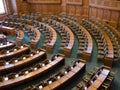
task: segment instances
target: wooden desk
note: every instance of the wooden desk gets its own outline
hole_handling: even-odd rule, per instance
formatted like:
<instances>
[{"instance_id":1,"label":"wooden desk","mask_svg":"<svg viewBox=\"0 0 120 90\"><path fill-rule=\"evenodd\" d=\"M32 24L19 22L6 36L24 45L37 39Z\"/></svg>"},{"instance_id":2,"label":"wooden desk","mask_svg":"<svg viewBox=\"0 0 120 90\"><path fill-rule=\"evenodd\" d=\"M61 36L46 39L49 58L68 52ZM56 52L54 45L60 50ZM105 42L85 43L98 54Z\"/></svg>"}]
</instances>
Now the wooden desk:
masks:
<instances>
[{"instance_id":1,"label":"wooden desk","mask_svg":"<svg viewBox=\"0 0 120 90\"><path fill-rule=\"evenodd\" d=\"M48 72L50 70L55 67L55 66L60 64L61 62L63 65L64 61L64 57L61 55L59 55L57 59L52 61L52 62L40 68L39 68L36 70L34 70L29 73L25 75L20 76L16 78L7 80L7 81L0 82L0 89L3 89L11 87L17 85L21 84L34 79L35 78L43 74L44 73ZM53 65L54 64L50 64L53 62L56 62L57 60L57 63ZM45 88L44 90L46 90Z\"/></svg>"},{"instance_id":2,"label":"wooden desk","mask_svg":"<svg viewBox=\"0 0 120 90\"><path fill-rule=\"evenodd\" d=\"M5 44L0 43L0 50L6 49L6 50L11 48L15 46L16 44L13 42L8 42ZM2 45L1 46L1 44L2 44Z\"/></svg>"},{"instance_id":3,"label":"wooden desk","mask_svg":"<svg viewBox=\"0 0 120 90\"><path fill-rule=\"evenodd\" d=\"M70 37L69 40L69 44L68 42L67 46L64 47L64 53L66 57L70 57L72 48L73 48L74 42L75 40L73 32L69 29L71 28L69 28L64 24L61 22L60 23L65 29L68 33Z\"/></svg>"},{"instance_id":4,"label":"wooden desk","mask_svg":"<svg viewBox=\"0 0 120 90\"><path fill-rule=\"evenodd\" d=\"M52 53L53 51L53 49L57 39L57 34L55 30L50 26L47 24L45 24L41 22L38 22L44 26L48 27L50 31L52 34L52 39L50 40L49 38L50 42L46 44L46 49L47 53Z\"/></svg>"},{"instance_id":5,"label":"wooden desk","mask_svg":"<svg viewBox=\"0 0 120 90\"><path fill-rule=\"evenodd\" d=\"M7 60L8 59L9 61L9 58L16 57L16 56L20 56L22 54L28 53L30 51L30 47L25 45L24 44L23 48L19 48L19 49L15 51L13 50L12 52L3 54L0 55L0 60L4 59L2 60L6 59Z\"/></svg>"},{"instance_id":6,"label":"wooden desk","mask_svg":"<svg viewBox=\"0 0 120 90\"><path fill-rule=\"evenodd\" d=\"M109 66L111 67L113 63L114 53L114 51L112 43L109 37L102 29L95 25L94 24L95 23L89 22L91 21L83 20L86 22L90 24L91 25L94 25L94 26L98 31L99 29L99 32L101 32L105 40L107 45L106 44L106 48L108 48L108 54L106 54L103 61L104 63L104 65ZM91 28L92 28L92 27L91 26Z\"/></svg>"},{"instance_id":7,"label":"wooden desk","mask_svg":"<svg viewBox=\"0 0 120 90\"><path fill-rule=\"evenodd\" d=\"M0 40L1 44L2 42L6 36L2 34L0 34Z\"/></svg>"},{"instance_id":8,"label":"wooden desk","mask_svg":"<svg viewBox=\"0 0 120 90\"><path fill-rule=\"evenodd\" d=\"M82 55L83 59L89 61L92 53L93 48L92 39L92 38L88 31L82 26L76 22L71 20L67 18L64 18L67 20L72 23L73 23L79 27L85 34L87 38L86 38L88 41L88 43L87 47L88 45L87 49L83 51Z\"/></svg>"},{"instance_id":9,"label":"wooden desk","mask_svg":"<svg viewBox=\"0 0 120 90\"><path fill-rule=\"evenodd\" d=\"M22 41L24 38L24 32L21 30L17 31L17 32L19 36L17 36L16 41L18 46L21 46L22 45Z\"/></svg>"},{"instance_id":10,"label":"wooden desk","mask_svg":"<svg viewBox=\"0 0 120 90\"><path fill-rule=\"evenodd\" d=\"M103 69L101 73L98 77L93 83L93 84L88 87L88 90L98 90L99 88L105 80L109 74L110 72L110 68L105 66L105 68L103 65Z\"/></svg>"},{"instance_id":11,"label":"wooden desk","mask_svg":"<svg viewBox=\"0 0 120 90\"><path fill-rule=\"evenodd\" d=\"M13 70L15 70L22 67L22 68L28 65L29 64L33 63L41 59L42 58L46 59L46 52L44 51L39 51L41 52L37 53L31 57L32 56L30 56L24 60L21 60L15 63L15 62L8 65L2 66L0 66L0 72L2 73L3 72L7 72Z\"/></svg>"},{"instance_id":12,"label":"wooden desk","mask_svg":"<svg viewBox=\"0 0 120 90\"><path fill-rule=\"evenodd\" d=\"M30 40L31 46L33 49L37 49L37 45L40 39L41 35L40 31L36 28L30 25L27 26L31 28L32 31L33 29L36 34L36 38L34 35L35 38L32 40Z\"/></svg>"},{"instance_id":13,"label":"wooden desk","mask_svg":"<svg viewBox=\"0 0 120 90\"><path fill-rule=\"evenodd\" d=\"M120 32L118 30L106 23L102 22L102 24L104 24L109 30L110 28L110 30L117 38L117 40L119 43L120 46Z\"/></svg>"},{"instance_id":14,"label":"wooden desk","mask_svg":"<svg viewBox=\"0 0 120 90\"><path fill-rule=\"evenodd\" d=\"M81 63L80 61L77 66L76 66L70 71L59 79L58 79L49 85L45 86L48 87L52 90L56 90L60 88L59 87L63 85L71 79L79 72L81 72L85 67L86 63L85 61L84 65L80 66L79 64ZM41 89L43 90L45 88ZM83 63L84 62L82 62L82 63Z\"/></svg>"},{"instance_id":15,"label":"wooden desk","mask_svg":"<svg viewBox=\"0 0 120 90\"><path fill-rule=\"evenodd\" d=\"M15 28L5 27L7 26L2 26L1 30L2 28L2 33L5 32L9 35L14 36L16 35L16 31Z\"/></svg>"},{"instance_id":16,"label":"wooden desk","mask_svg":"<svg viewBox=\"0 0 120 90\"><path fill-rule=\"evenodd\" d=\"M50 26L47 24L46 25L49 29L52 34L53 35L51 40L49 44L48 42L46 45L46 49L48 53L52 53L53 51L53 47L54 47L57 40L57 34L55 30Z\"/></svg>"}]
</instances>

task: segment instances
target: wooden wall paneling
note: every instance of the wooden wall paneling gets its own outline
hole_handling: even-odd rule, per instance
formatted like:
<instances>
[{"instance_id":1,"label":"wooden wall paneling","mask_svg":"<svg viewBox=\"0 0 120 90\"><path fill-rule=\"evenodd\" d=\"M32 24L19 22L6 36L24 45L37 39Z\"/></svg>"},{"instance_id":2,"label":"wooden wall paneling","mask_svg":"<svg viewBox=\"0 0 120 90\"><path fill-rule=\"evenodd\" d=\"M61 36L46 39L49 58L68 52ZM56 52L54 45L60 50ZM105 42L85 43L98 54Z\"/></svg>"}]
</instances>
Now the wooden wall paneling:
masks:
<instances>
[{"instance_id":1,"label":"wooden wall paneling","mask_svg":"<svg viewBox=\"0 0 120 90\"><path fill-rule=\"evenodd\" d=\"M104 9L103 12L103 21L107 21L107 23L110 19L110 15L111 17L110 13L111 15L110 10Z\"/></svg>"},{"instance_id":2,"label":"wooden wall paneling","mask_svg":"<svg viewBox=\"0 0 120 90\"><path fill-rule=\"evenodd\" d=\"M28 3L36 3L39 4L37 3L42 4L60 4L61 2L61 0L27 0Z\"/></svg>"},{"instance_id":3,"label":"wooden wall paneling","mask_svg":"<svg viewBox=\"0 0 120 90\"><path fill-rule=\"evenodd\" d=\"M66 0L62 0L61 3L62 1L61 6L61 14L66 14L67 10L66 12Z\"/></svg>"},{"instance_id":4,"label":"wooden wall paneling","mask_svg":"<svg viewBox=\"0 0 120 90\"><path fill-rule=\"evenodd\" d=\"M81 14L81 10L80 6L77 6L76 4L76 8L75 12L76 16L80 16Z\"/></svg>"},{"instance_id":5,"label":"wooden wall paneling","mask_svg":"<svg viewBox=\"0 0 120 90\"><path fill-rule=\"evenodd\" d=\"M119 12L117 11L111 11L111 18L109 24L116 28L118 27L118 26L119 20L118 22L119 18Z\"/></svg>"},{"instance_id":6,"label":"wooden wall paneling","mask_svg":"<svg viewBox=\"0 0 120 90\"><path fill-rule=\"evenodd\" d=\"M46 15L48 11L48 7L45 5L41 5L42 10L41 14Z\"/></svg>"},{"instance_id":7,"label":"wooden wall paneling","mask_svg":"<svg viewBox=\"0 0 120 90\"><path fill-rule=\"evenodd\" d=\"M117 11L111 11L111 17L110 21L113 22L118 22L119 18L119 12Z\"/></svg>"},{"instance_id":8,"label":"wooden wall paneling","mask_svg":"<svg viewBox=\"0 0 120 90\"><path fill-rule=\"evenodd\" d=\"M119 11L119 16L118 23L118 27L117 28L120 33L120 13Z\"/></svg>"},{"instance_id":9,"label":"wooden wall paneling","mask_svg":"<svg viewBox=\"0 0 120 90\"><path fill-rule=\"evenodd\" d=\"M88 19L89 11L89 7L87 6L83 6L82 10L83 8L83 12L81 13L83 13L82 17Z\"/></svg>"},{"instance_id":10,"label":"wooden wall paneling","mask_svg":"<svg viewBox=\"0 0 120 90\"><path fill-rule=\"evenodd\" d=\"M70 11L69 15L71 16L75 16L75 5L71 5L69 9L70 10L69 13Z\"/></svg>"},{"instance_id":11,"label":"wooden wall paneling","mask_svg":"<svg viewBox=\"0 0 120 90\"><path fill-rule=\"evenodd\" d=\"M74 16L75 12L75 5L67 5L67 15Z\"/></svg>"},{"instance_id":12,"label":"wooden wall paneling","mask_svg":"<svg viewBox=\"0 0 120 90\"><path fill-rule=\"evenodd\" d=\"M97 16L96 16L98 20L102 20L103 10L98 8L97 9Z\"/></svg>"},{"instance_id":13,"label":"wooden wall paneling","mask_svg":"<svg viewBox=\"0 0 120 90\"><path fill-rule=\"evenodd\" d=\"M91 7L90 14L91 16L90 17L94 18L94 9L95 8Z\"/></svg>"},{"instance_id":14,"label":"wooden wall paneling","mask_svg":"<svg viewBox=\"0 0 120 90\"><path fill-rule=\"evenodd\" d=\"M93 17L96 18L97 14L97 8L93 8Z\"/></svg>"},{"instance_id":15,"label":"wooden wall paneling","mask_svg":"<svg viewBox=\"0 0 120 90\"><path fill-rule=\"evenodd\" d=\"M72 5L82 5L82 0L66 0L67 2L65 3Z\"/></svg>"}]
</instances>

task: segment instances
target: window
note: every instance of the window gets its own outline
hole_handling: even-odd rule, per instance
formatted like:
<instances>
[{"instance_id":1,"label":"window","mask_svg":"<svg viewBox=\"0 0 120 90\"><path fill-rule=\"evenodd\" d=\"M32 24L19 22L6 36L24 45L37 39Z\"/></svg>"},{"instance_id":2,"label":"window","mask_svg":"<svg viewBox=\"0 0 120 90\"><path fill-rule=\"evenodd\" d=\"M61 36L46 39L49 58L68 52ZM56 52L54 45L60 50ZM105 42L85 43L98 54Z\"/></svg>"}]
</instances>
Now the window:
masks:
<instances>
[{"instance_id":1,"label":"window","mask_svg":"<svg viewBox=\"0 0 120 90\"><path fill-rule=\"evenodd\" d=\"M5 14L5 8L3 0L0 0L0 14Z\"/></svg>"}]
</instances>

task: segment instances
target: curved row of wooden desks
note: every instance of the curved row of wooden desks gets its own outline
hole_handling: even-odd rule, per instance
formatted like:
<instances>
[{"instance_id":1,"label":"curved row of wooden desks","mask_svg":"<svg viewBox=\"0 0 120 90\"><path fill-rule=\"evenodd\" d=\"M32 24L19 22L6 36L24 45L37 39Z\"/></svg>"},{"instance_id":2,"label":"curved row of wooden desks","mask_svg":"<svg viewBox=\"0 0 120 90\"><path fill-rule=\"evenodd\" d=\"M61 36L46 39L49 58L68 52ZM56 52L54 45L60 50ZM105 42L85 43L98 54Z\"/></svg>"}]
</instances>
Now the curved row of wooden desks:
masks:
<instances>
[{"instance_id":1,"label":"curved row of wooden desks","mask_svg":"<svg viewBox=\"0 0 120 90\"><path fill-rule=\"evenodd\" d=\"M40 39L41 35L40 31L36 28L34 26L28 25L26 26L31 28L32 31L33 29L33 34L32 32L33 36L32 40L30 40L31 45L33 49L36 49L37 47L37 45Z\"/></svg>"},{"instance_id":2,"label":"curved row of wooden desks","mask_svg":"<svg viewBox=\"0 0 120 90\"><path fill-rule=\"evenodd\" d=\"M108 28L116 37L120 45L120 34L119 36L120 32L115 29L115 28L104 22L101 22L102 25L105 25L105 28ZM99 23L100 23L100 22L99 21Z\"/></svg>"},{"instance_id":3,"label":"curved row of wooden desks","mask_svg":"<svg viewBox=\"0 0 120 90\"><path fill-rule=\"evenodd\" d=\"M60 23L65 29L68 33L70 38L69 37L69 42L67 46L65 47L64 48L64 52L65 56L70 57L71 53L74 43L75 40L73 32L65 25L61 22Z\"/></svg>"},{"instance_id":4,"label":"curved row of wooden desks","mask_svg":"<svg viewBox=\"0 0 120 90\"><path fill-rule=\"evenodd\" d=\"M32 67L26 68L20 71L15 73L11 73L8 75L0 77L0 89L2 89L9 88L13 86L22 84L26 82L35 79L33 78L37 78L37 77L46 73L52 69L56 66L59 65L63 65L65 61L63 60L65 60L63 55L59 54L54 56L50 59L47 59L45 60L41 63L39 63L35 65Z\"/></svg>"},{"instance_id":5,"label":"curved row of wooden desks","mask_svg":"<svg viewBox=\"0 0 120 90\"><path fill-rule=\"evenodd\" d=\"M65 45L63 51L66 57L70 57L71 51L72 50L74 44L74 35L73 32L65 25L62 22L58 22L54 20L49 19L47 22L50 25L58 32L63 32L63 35L65 35L66 37L62 37L63 43L65 38L69 40L65 40L69 42L65 42L64 46ZM61 29L64 29L64 30L61 30ZM67 34L65 32L67 32ZM68 37L68 38L66 38L66 37ZM67 36L67 35L69 35ZM50 22L49 21L50 21ZM61 35L62 36L62 35ZM64 38L64 39L63 38ZM63 45L62 46L63 46Z\"/></svg>"},{"instance_id":6,"label":"curved row of wooden desks","mask_svg":"<svg viewBox=\"0 0 120 90\"><path fill-rule=\"evenodd\" d=\"M40 28L42 28L42 31L43 31L43 29L46 29L46 28L42 28L42 26L41 25L43 25L43 27L46 26L49 29L50 32L49 34L51 33L51 35L50 37L49 40L48 40L49 42L46 43L46 50L48 53L52 53L53 52L53 49L57 40L57 34L56 31L50 26L48 24L45 24L45 23L39 22L40 25ZM41 29L40 30L41 30Z\"/></svg>"},{"instance_id":7,"label":"curved row of wooden desks","mask_svg":"<svg viewBox=\"0 0 120 90\"><path fill-rule=\"evenodd\" d=\"M78 90L86 90L84 89L91 90L109 90L110 87L112 82L114 79L114 75L112 76L111 72L111 68L107 66L102 66L104 65L101 66L96 68L92 71L87 73L82 79L82 80L77 86ZM108 87L107 85L108 83Z\"/></svg>"},{"instance_id":8,"label":"curved row of wooden desks","mask_svg":"<svg viewBox=\"0 0 120 90\"><path fill-rule=\"evenodd\" d=\"M28 53L29 53L30 49L31 48L27 45L24 45L20 47L15 47L9 50L6 50L0 51L0 60L9 60L10 58L17 57L23 54Z\"/></svg>"},{"instance_id":9,"label":"curved row of wooden desks","mask_svg":"<svg viewBox=\"0 0 120 90\"><path fill-rule=\"evenodd\" d=\"M1 29L0 33L7 33L7 35L14 36L16 35L16 31L15 28L8 27L6 26L2 26L0 29Z\"/></svg>"},{"instance_id":10,"label":"curved row of wooden desks","mask_svg":"<svg viewBox=\"0 0 120 90\"><path fill-rule=\"evenodd\" d=\"M38 89L39 90L58 90L61 86L65 86L63 85L65 84L78 74L83 73L81 72L85 71L86 66L86 62L83 60L77 60L76 63L71 66L67 66L63 72L61 72L61 71L53 76L52 76L48 79L45 81L41 82L35 86L26 88L25 90L34 90L32 89L36 90Z\"/></svg>"},{"instance_id":11,"label":"curved row of wooden desks","mask_svg":"<svg viewBox=\"0 0 120 90\"><path fill-rule=\"evenodd\" d=\"M33 25L33 20L27 19L15 18L9 18L7 19L6 17L6 22L14 22L21 23L25 23L31 25Z\"/></svg>"},{"instance_id":12,"label":"curved row of wooden desks","mask_svg":"<svg viewBox=\"0 0 120 90\"><path fill-rule=\"evenodd\" d=\"M3 49L7 50L15 46L15 42L9 41L8 42L2 43L0 43L0 50L5 50Z\"/></svg>"},{"instance_id":13,"label":"curved row of wooden desks","mask_svg":"<svg viewBox=\"0 0 120 90\"><path fill-rule=\"evenodd\" d=\"M88 62L90 58L92 53L93 47L92 42L92 38L88 31L86 29L76 22L66 18L63 18L63 21L65 21L71 26L69 27L73 27L73 29L76 24L76 27L79 27L81 31L82 30L85 34L86 38L84 39L87 39L87 44L86 42L87 46L86 44L87 48L86 46L84 50L82 53L82 55L83 59L87 60ZM78 35L78 37L79 37L79 36ZM80 41L81 41L81 40L80 39Z\"/></svg>"},{"instance_id":14,"label":"curved row of wooden desks","mask_svg":"<svg viewBox=\"0 0 120 90\"><path fill-rule=\"evenodd\" d=\"M41 34L39 30L37 28L39 27L40 29L41 24L44 26L45 26L49 29L52 34L52 38L51 36L48 41L50 42L47 42L46 47L47 52L52 53L54 45L55 45L57 38L57 34L53 28L47 24L42 23L43 22L38 22L39 24L39 26L35 28L34 26L28 25L27 24L25 25L21 23L17 23L9 22L10 23L14 26L17 25L21 27L21 29L24 25L24 28L30 27L31 30L34 30L36 36L34 36L34 37L30 42L33 49L36 49L37 47L38 42L40 39L41 35L39 34ZM17 39L18 45L21 45L22 41L24 37L24 33L22 31L18 30L17 33L17 37L18 35ZM30 32L29 30L27 33Z\"/></svg>"},{"instance_id":15,"label":"curved row of wooden desks","mask_svg":"<svg viewBox=\"0 0 120 90\"><path fill-rule=\"evenodd\" d=\"M40 21L41 19L41 14L37 13L39 14L21 14L21 18L24 19L35 20Z\"/></svg>"},{"instance_id":16,"label":"curved row of wooden desks","mask_svg":"<svg viewBox=\"0 0 120 90\"><path fill-rule=\"evenodd\" d=\"M10 25L9 24L10 23L11 23L12 26L13 24L14 29L15 28L17 27L14 27L16 25L22 27L23 25L26 29L28 27L31 29L26 33L30 33L34 34L33 36L32 34L32 39L30 41L32 48L35 49L37 48L38 41L40 40L41 34L38 29L33 26L29 25L25 24L27 25L25 25L21 23L13 22L6 22L2 25L6 25L6 23L8 23L8 26L7 25L8 29ZM17 41L19 46L22 45L22 41L24 38L24 32L21 30L17 30L19 31L15 31L15 33L17 36L17 40L15 41ZM5 27L7 26L3 26L1 27ZM33 33L32 32L33 29ZM14 36L15 36L15 35L14 34Z\"/></svg>"},{"instance_id":17,"label":"curved row of wooden desks","mask_svg":"<svg viewBox=\"0 0 120 90\"><path fill-rule=\"evenodd\" d=\"M113 45L114 53L114 61L118 61L120 58L120 54L119 56L120 50L119 37L120 36L116 36L119 34L120 34L117 30L113 29L111 33L111 29L113 28L109 28L105 26L101 23L93 19L90 19L90 21L94 23L104 31L105 31L110 38L111 41ZM117 35L115 33L116 30ZM114 32L113 33L113 31L114 31Z\"/></svg>"},{"instance_id":18,"label":"curved row of wooden desks","mask_svg":"<svg viewBox=\"0 0 120 90\"><path fill-rule=\"evenodd\" d=\"M95 27L98 31L102 33L102 37L103 36L105 40L107 45L106 44L107 52L107 53L104 58L104 64L111 67L113 63L114 53L113 46L111 41L108 35L101 29L97 26L93 24L93 23L86 20L82 20L89 23L91 28L92 28L92 24L94 28Z\"/></svg>"},{"instance_id":19,"label":"curved row of wooden desks","mask_svg":"<svg viewBox=\"0 0 120 90\"><path fill-rule=\"evenodd\" d=\"M18 30L16 34L16 41L18 46L21 46L22 44L22 42L24 38L24 32L22 30Z\"/></svg>"},{"instance_id":20,"label":"curved row of wooden desks","mask_svg":"<svg viewBox=\"0 0 120 90\"><path fill-rule=\"evenodd\" d=\"M43 60L45 58L46 60L46 52L44 50L38 49L34 52L31 52L28 54L23 55L18 58L14 58L9 60L9 61L4 60L0 60L0 73L1 71L0 75L1 74L12 71L12 70L16 70L17 69L22 68L35 62L40 61L41 57Z\"/></svg>"}]
</instances>

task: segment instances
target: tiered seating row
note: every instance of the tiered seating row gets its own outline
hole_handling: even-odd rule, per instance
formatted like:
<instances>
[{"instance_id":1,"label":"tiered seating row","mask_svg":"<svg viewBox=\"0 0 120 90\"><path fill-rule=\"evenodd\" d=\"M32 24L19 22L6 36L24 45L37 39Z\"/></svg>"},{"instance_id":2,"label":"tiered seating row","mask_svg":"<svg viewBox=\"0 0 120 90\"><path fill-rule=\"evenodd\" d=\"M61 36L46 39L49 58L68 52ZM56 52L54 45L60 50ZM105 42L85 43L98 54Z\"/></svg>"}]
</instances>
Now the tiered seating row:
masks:
<instances>
[{"instance_id":1,"label":"tiered seating row","mask_svg":"<svg viewBox=\"0 0 120 90\"><path fill-rule=\"evenodd\" d=\"M0 33L1 32L2 33L6 33L7 35L14 36L16 35L16 31L15 28L8 27L6 26L2 26L1 29Z\"/></svg>"},{"instance_id":2,"label":"tiered seating row","mask_svg":"<svg viewBox=\"0 0 120 90\"><path fill-rule=\"evenodd\" d=\"M71 66L66 67L64 71L65 72L60 72L46 80L46 81L41 82L35 86L26 88L25 90L57 90L67 82L72 79L75 75L82 72L83 71L85 71L86 66L86 62L83 60L77 60L76 63Z\"/></svg>"},{"instance_id":3,"label":"tiered seating row","mask_svg":"<svg viewBox=\"0 0 120 90\"><path fill-rule=\"evenodd\" d=\"M70 57L71 51L74 44L74 36L71 30L66 26L62 23L60 22L58 22L54 20L48 19L50 20L43 21L46 22L50 25L61 35L62 39L61 43L60 48L59 50L64 52L65 56Z\"/></svg>"},{"instance_id":4,"label":"tiered seating row","mask_svg":"<svg viewBox=\"0 0 120 90\"><path fill-rule=\"evenodd\" d=\"M30 13L32 14L22 14L21 17L22 19L35 20L40 21L41 17L41 14L37 13L36 14Z\"/></svg>"},{"instance_id":5,"label":"tiered seating row","mask_svg":"<svg viewBox=\"0 0 120 90\"><path fill-rule=\"evenodd\" d=\"M37 45L40 39L41 35L40 31L36 28L35 28L32 26L29 25L27 26L31 28L31 32L28 33L30 34L32 38L30 41L32 48L35 49L37 48ZM31 35L31 34L32 34L33 35Z\"/></svg>"},{"instance_id":6,"label":"tiered seating row","mask_svg":"<svg viewBox=\"0 0 120 90\"><path fill-rule=\"evenodd\" d=\"M30 47L27 45L26 45L19 47L15 47L12 49L8 50L4 50L0 51L0 60L5 60L3 59L8 60L11 58L16 57L29 52L30 51Z\"/></svg>"},{"instance_id":7,"label":"tiered seating row","mask_svg":"<svg viewBox=\"0 0 120 90\"><path fill-rule=\"evenodd\" d=\"M86 90L84 89L91 90L104 90L102 89L107 90L109 90L107 89L111 86L113 79L114 81L114 76L111 72L111 68L106 66L102 66L99 68L97 68L91 72L88 72L84 77L81 82L77 85L77 88L80 90Z\"/></svg>"},{"instance_id":8,"label":"tiered seating row","mask_svg":"<svg viewBox=\"0 0 120 90\"><path fill-rule=\"evenodd\" d=\"M15 46L15 42L9 41L10 42L0 43L0 50L4 50L3 49L7 50Z\"/></svg>"},{"instance_id":9,"label":"tiered seating row","mask_svg":"<svg viewBox=\"0 0 120 90\"><path fill-rule=\"evenodd\" d=\"M16 36L17 36L16 39L17 45L21 46L22 44L22 42L24 38L24 32L22 30L18 30Z\"/></svg>"},{"instance_id":10,"label":"tiered seating row","mask_svg":"<svg viewBox=\"0 0 120 90\"><path fill-rule=\"evenodd\" d=\"M119 40L119 36L116 36L114 32L114 35L112 32L114 31L110 32L112 31L106 27L101 23L92 19L89 20L91 21L97 25L101 28L103 29L101 30L104 30L109 36L112 42L114 51L114 61L118 61L120 58L120 53L119 55L120 51L120 45L118 41ZM117 31L116 29L115 31ZM119 35L119 32L118 33Z\"/></svg>"},{"instance_id":11,"label":"tiered seating row","mask_svg":"<svg viewBox=\"0 0 120 90\"><path fill-rule=\"evenodd\" d=\"M92 42L92 38L87 30L83 27L77 23L69 19L65 18L64 17L62 21L66 24L71 28L72 28L74 33L76 34L78 39L79 39L80 44L78 53L78 57L80 54L83 58L84 59L88 61L89 61L89 60L91 56L93 47Z\"/></svg>"},{"instance_id":12,"label":"tiered seating row","mask_svg":"<svg viewBox=\"0 0 120 90\"><path fill-rule=\"evenodd\" d=\"M46 38L44 42L46 43L42 46L45 47L46 47L46 51L49 53L52 53L53 51L53 49L57 39L57 34L55 30L50 26L47 24L45 24L41 22L40 21L38 27L40 31L44 32L46 36L45 38Z\"/></svg>"},{"instance_id":13,"label":"tiered seating row","mask_svg":"<svg viewBox=\"0 0 120 90\"><path fill-rule=\"evenodd\" d=\"M38 49L37 48L36 52L31 52L28 54L23 55L18 58L14 58L9 60L10 61L0 60L0 73L1 71L0 75L1 74L14 70L15 70L19 68L22 68L28 65L30 65L30 62L32 65L32 63L37 61L41 59L41 58L45 58L46 60L46 52L44 50Z\"/></svg>"},{"instance_id":14,"label":"tiered seating row","mask_svg":"<svg viewBox=\"0 0 120 90\"><path fill-rule=\"evenodd\" d=\"M19 73L11 73L8 75L0 77L0 89L3 89L11 87L17 85L21 84L28 81L32 80L37 77L43 74L44 73L45 73L52 69L56 66L61 64L62 66L64 63L64 56L62 55L57 55L53 56L50 60L47 59L41 63L39 63L37 64L32 67L27 68L22 70L22 71L17 72Z\"/></svg>"},{"instance_id":15,"label":"tiered seating row","mask_svg":"<svg viewBox=\"0 0 120 90\"><path fill-rule=\"evenodd\" d=\"M92 23L86 20L82 20L83 25L87 25L88 24L89 27L90 27L90 30L92 27L93 33L95 31L95 32L97 35L100 35L100 37L102 41L104 41L103 44L104 45L104 51L105 51L105 54L104 54L105 56L103 57L104 58L104 65L110 66L111 68L112 64L113 64L113 58L114 58L114 50L113 50L113 46L111 41L108 35L102 30L98 27ZM103 37L103 40L102 40ZM100 53L102 53L100 52ZM96 32L97 32L97 33ZM99 37L98 37L99 38ZM98 39L99 40L99 39ZM99 52L98 53L99 53ZM103 52L104 53L104 52Z\"/></svg>"}]
</instances>

